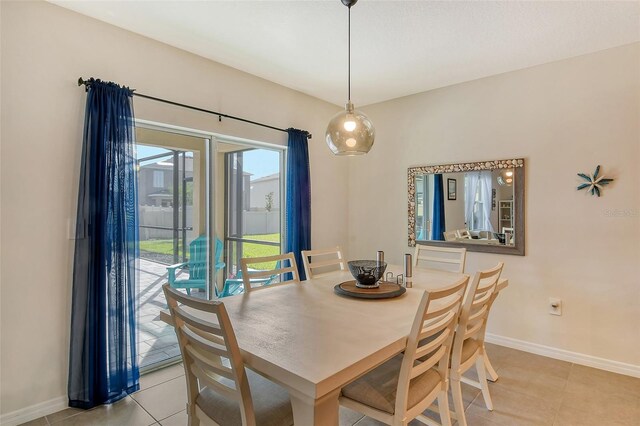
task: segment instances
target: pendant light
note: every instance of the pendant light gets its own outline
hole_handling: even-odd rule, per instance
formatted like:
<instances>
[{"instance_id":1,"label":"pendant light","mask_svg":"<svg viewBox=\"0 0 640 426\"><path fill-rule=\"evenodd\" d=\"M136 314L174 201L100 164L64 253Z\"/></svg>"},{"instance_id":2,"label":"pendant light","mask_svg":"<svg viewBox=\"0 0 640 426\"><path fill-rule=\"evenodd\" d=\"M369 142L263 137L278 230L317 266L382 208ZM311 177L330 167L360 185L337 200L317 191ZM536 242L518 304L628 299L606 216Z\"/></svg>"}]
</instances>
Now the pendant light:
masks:
<instances>
[{"instance_id":1,"label":"pendant light","mask_svg":"<svg viewBox=\"0 0 640 426\"><path fill-rule=\"evenodd\" d=\"M348 29L349 44L348 49L348 101L346 105L345 110L335 115L328 124L326 132L326 142L333 153L337 155L359 155L368 153L373 145L375 137L375 130L369 118L363 113L355 109L351 101L350 91L351 87L350 62L350 15L351 7L356 4L357 0L340 0L344 5L348 7L349 24Z\"/></svg>"}]
</instances>

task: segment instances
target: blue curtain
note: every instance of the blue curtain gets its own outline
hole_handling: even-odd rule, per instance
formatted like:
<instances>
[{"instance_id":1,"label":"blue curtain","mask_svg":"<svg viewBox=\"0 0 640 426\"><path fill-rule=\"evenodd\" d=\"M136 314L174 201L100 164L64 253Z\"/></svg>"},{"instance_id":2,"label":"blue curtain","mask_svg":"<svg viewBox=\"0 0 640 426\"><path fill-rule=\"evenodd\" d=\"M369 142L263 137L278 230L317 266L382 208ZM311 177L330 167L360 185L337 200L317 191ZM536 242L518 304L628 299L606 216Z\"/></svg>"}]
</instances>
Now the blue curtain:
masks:
<instances>
[{"instance_id":1,"label":"blue curtain","mask_svg":"<svg viewBox=\"0 0 640 426\"><path fill-rule=\"evenodd\" d=\"M101 404L114 402L139 389L136 343L135 261L138 253L138 225L136 167L134 148L132 90L114 84L91 79L87 87L87 93L77 212L73 280L68 395L70 406L87 409Z\"/></svg>"},{"instance_id":2,"label":"blue curtain","mask_svg":"<svg viewBox=\"0 0 640 426\"><path fill-rule=\"evenodd\" d=\"M432 239L433 240L444 240L445 224L444 188L443 178L442 174L434 174L434 186L433 209Z\"/></svg>"},{"instance_id":3,"label":"blue curtain","mask_svg":"<svg viewBox=\"0 0 640 426\"><path fill-rule=\"evenodd\" d=\"M308 140L308 133L297 129L288 129L288 147L286 173L286 252L294 252L301 280L306 278L303 266L301 250L311 250L311 206Z\"/></svg>"}]
</instances>

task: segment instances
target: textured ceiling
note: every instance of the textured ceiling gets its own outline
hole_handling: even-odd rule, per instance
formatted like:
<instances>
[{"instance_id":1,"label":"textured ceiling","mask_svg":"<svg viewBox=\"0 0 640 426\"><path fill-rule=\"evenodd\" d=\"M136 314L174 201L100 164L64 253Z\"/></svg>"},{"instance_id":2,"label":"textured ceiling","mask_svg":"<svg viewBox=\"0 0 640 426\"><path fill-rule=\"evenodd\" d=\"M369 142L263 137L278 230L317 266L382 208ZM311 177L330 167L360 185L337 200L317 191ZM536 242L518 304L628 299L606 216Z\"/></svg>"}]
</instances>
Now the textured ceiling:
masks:
<instances>
[{"instance_id":1,"label":"textured ceiling","mask_svg":"<svg viewBox=\"0 0 640 426\"><path fill-rule=\"evenodd\" d=\"M361 0L352 9L352 98L357 107L445 86L622 45L640 40L640 2L585 1L581 2L537 1L524 2L516 1L485 2L475 1L385 1ZM339 105L343 105L347 96L347 8L338 0L318 1L51 1L56 4Z\"/></svg>"}]
</instances>

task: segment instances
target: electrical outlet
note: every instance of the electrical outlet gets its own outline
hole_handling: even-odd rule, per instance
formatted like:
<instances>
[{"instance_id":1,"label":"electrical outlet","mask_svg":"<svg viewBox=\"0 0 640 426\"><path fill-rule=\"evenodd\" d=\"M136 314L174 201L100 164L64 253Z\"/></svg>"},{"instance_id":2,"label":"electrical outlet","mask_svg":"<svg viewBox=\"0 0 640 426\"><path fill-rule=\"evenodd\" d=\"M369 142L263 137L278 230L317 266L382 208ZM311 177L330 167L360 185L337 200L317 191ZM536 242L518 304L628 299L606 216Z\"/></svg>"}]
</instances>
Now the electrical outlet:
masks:
<instances>
[{"instance_id":1,"label":"electrical outlet","mask_svg":"<svg viewBox=\"0 0 640 426\"><path fill-rule=\"evenodd\" d=\"M562 300L557 298L549 298L549 313L553 315L558 315L558 316L562 315Z\"/></svg>"}]
</instances>

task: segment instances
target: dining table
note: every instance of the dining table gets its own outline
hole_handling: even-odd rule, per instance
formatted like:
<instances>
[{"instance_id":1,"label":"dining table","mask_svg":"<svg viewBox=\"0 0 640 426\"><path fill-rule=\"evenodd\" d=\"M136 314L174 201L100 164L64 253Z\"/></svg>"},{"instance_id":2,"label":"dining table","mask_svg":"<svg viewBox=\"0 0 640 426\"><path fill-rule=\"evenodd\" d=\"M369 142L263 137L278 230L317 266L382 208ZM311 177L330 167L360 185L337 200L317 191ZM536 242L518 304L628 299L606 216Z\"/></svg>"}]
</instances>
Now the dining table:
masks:
<instances>
[{"instance_id":1,"label":"dining table","mask_svg":"<svg viewBox=\"0 0 640 426\"><path fill-rule=\"evenodd\" d=\"M337 426L339 422L339 397L341 388L404 350L409 332L424 291L437 290L451 285L463 278L464 274L417 268L413 268L413 278L406 280L406 292L399 297L384 299L360 299L336 294L333 286L354 279L348 270L340 270L319 275L300 283L272 286L221 299L228 313L246 366L286 388L290 394L295 426ZM389 264L386 271L397 275L403 273L403 266ZM505 288L509 282L502 278L498 284L498 290ZM167 310L160 315L163 320L172 322Z\"/></svg>"}]
</instances>

